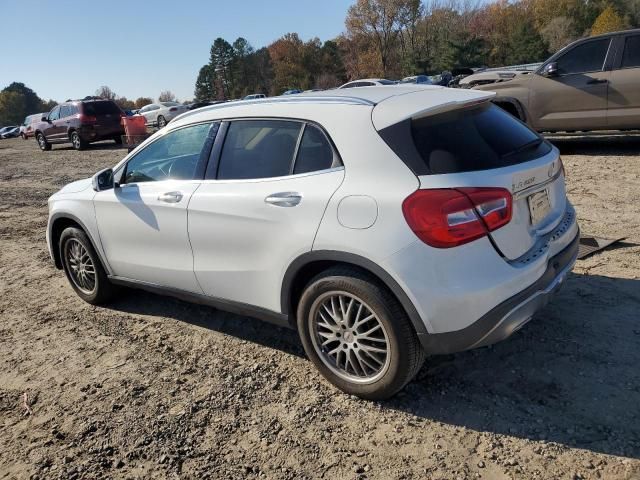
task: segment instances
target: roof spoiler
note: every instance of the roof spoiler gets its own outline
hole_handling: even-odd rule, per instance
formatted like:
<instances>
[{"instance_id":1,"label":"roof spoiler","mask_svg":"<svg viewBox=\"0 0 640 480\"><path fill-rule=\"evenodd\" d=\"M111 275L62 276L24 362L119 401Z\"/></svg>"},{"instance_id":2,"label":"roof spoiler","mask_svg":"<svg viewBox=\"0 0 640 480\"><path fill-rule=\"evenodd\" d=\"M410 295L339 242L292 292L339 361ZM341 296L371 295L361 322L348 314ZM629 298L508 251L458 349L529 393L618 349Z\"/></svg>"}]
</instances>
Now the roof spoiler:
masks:
<instances>
[{"instance_id":1,"label":"roof spoiler","mask_svg":"<svg viewBox=\"0 0 640 480\"><path fill-rule=\"evenodd\" d=\"M372 112L372 121L375 128L379 131L385 128L409 119L417 119L452 110L486 102L495 96L495 92L488 92L476 90L458 89L424 89L426 90L392 96L378 103ZM443 97L448 97L448 101L443 101Z\"/></svg>"}]
</instances>

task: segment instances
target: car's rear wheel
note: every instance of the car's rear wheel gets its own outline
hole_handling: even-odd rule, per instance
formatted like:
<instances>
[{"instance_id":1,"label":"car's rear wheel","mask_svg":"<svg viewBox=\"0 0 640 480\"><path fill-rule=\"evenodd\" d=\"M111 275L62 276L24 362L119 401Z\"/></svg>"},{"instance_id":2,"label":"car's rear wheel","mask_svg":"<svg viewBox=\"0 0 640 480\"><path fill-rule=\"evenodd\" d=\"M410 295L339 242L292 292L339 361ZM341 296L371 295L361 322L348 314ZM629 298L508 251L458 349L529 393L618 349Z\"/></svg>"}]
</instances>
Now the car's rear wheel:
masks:
<instances>
[{"instance_id":1,"label":"car's rear wheel","mask_svg":"<svg viewBox=\"0 0 640 480\"><path fill-rule=\"evenodd\" d=\"M122 137L119 135L113 137L114 142L118 145L122 145L123 143Z\"/></svg>"},{"instance_id":2,"label":"car's rear wheel","mask_svg":"<svg viewBox=\"0 0 640 480\"><path fill-rule=\"evenodd\" d=\"M163 128L167 123L165 117L161 115L159 115L157 119L158 128Z\"/></svg>"},{"instance_id":3,"label":"car's rear wheel","mask_svg":"<svg viewBox=\"0 0 640 480\"><path fill-rule=\"evenodd\" d=\"M45 136L41 133L36 134L36 139L39 146L42 151L47 151L51 150L51 144L47 141Z\"/></svg>"},{"instance_id":4,"label":"car's rear wheel","mask_svg":"<svg viewBox=\"0 0 640 480\"><path fill-rule=\"evenodd\" d=\"M88 143L84 141L77 131L73 131L70 136L70 138L73 148L79 151L82 150L86 149Z\"/></svg>"},{"instance_id":5,"label":"car's rear wheel","mask_svg":"<svg viewBox=\"0 0 640 480\"><path fill-rule=\"evenodd\" d=\"M346 393L373 400L385 399L393 395L405 386L417 373L424 361L425 354L405 312L391 293L374 279L353 268L339 267L325 271L311 281L302 294L297 311L297 321L299 333L307 355L328 380Z\"/></svg>"},{"instance_id":6,"label":"car's rear wheel","mask_svg":"<svg viewBox=\"0 0 640 480\"><path fill-rule=\"evenodd\" d=\"M59 251L65 273L72 287L80 298L91 304L104 304L112 298L114 291L114 287L110 282L102 265L86 234L81 229L74 227L68 227L61 233L59 244Z\"/></svg>"}]
</instances>

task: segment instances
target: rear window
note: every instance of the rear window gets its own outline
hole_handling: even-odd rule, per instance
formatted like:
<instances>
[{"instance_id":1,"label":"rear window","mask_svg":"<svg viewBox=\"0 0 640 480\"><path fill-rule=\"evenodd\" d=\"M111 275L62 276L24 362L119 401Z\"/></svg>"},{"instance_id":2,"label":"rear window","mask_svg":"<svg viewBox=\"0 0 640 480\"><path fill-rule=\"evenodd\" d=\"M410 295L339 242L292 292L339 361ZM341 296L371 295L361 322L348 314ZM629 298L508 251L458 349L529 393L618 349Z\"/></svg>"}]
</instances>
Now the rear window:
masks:
<instances>
[{"instance_id":1,"label":"rear window","mask_svg":"<svg viewBox=\"0 0 640 480\"><path fill-rule=\"evenodd\" d=\"M120 109L114 102L108 101L96 101L92 102L88 102L83 104L83 112L85 115L89 115L93 116L111 114L120 114Z\"/></svg>"},{"instance_id":2,"label":"rear window","mask_svg":"<svg viewBox=\"0 0 640 480\"><path fill-rule=\"evenodd\" d=\"M483 170L504 167L538 158L551 150L551 145L541 137L511 115L493 104L488 103L480 106L462 109L404 122L408 126L399 124L380 131L382 137L417 175L455 173Z\"/></svg>"}]
</instances>

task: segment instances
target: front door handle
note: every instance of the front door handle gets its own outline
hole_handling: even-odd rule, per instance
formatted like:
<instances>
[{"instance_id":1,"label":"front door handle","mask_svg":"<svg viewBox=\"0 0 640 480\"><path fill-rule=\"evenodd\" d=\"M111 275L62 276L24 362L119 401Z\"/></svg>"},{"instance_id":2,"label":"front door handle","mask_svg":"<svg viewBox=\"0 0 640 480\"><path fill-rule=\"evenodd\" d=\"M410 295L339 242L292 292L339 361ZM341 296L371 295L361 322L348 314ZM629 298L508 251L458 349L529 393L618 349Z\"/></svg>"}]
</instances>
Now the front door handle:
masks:
<instances>
[{"instance_id":1,"label":"front door handle","mask_svg":"<svg viewBox=\"0 0 640 480\"><path fill-rule=\"evenodd\" d=\"M158 200L161 201L168 203L176 203L180 202L183 197L183 193L176 191L172 191L174 192L169 192L162 194L158 196Z\"/></svg>"},{"instance_id":2,"label":"front door handle","mask_svg":"<svg viewBox=\"0 0 640 480\"><path fill-rule=\"evenodd\" d=\"M296 192L280 192L269 195L264 199L265 203L270 204L275 206L288 207L293 207L299 204L302 199L302 195Z\"/></svg>"},{"instance_id":3,"label":"front door handle","mask_svg":"<svg viewBox=\"0 0 640 480\"><path fill-rule=\"evenodd\" d=\"M588 85L599 84L604 84L608 83L608 80L606 79L592 79L587 82Z\"/></svg>"}]
</instances>

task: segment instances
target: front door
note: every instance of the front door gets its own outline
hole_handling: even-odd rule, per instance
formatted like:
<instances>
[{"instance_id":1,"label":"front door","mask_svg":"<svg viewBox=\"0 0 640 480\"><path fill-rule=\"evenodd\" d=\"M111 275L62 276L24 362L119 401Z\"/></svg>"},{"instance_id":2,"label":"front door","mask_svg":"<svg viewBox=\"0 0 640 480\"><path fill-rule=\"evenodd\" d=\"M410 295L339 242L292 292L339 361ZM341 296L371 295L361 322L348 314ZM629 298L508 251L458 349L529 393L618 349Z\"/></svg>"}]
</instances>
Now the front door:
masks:
<instances>
[{"instance_id":1,"label":"front door","mask_svg":"<svg viewBox=\"0 0 640 480\"><path fill-rule=\"evenodd\" d=\"M316 126L294 121L270 120L243 120L230 123L221 152L218 170L213 169L193 197L189 207L189 232L194 254L194 267L198 281L207 295L280 312L280 293L285 270L296 257L312 249L313 241L329 200L344 179L344 170L336 153L322 130Z\"/></svg>"},{"instance_id":2,"label":"front door","mask_svg":"<svg viewBox=\"0 0 640 480\"><path fill-rule=\"evenodd\" d=\"M566 131L607 129L607 101L610 72L605 69L605 63L611 42L611 38L601 38L579 44L551 61L556 61L558 70L555 76L545 76L538 72L532 76L530 83L529 111L533 126L539 131Z\"/></svg>"},{"instance_id":3,"label":"front door","mask_svg":"<svg viewBox=\"0 0 640 480\"><path fill-rule=\"evenodd\" d=\"M187 220L187 207L194 193L200 185L209 145L215 130L210 122L173 130L160 137L133 156L115 176L119 181L119 186L113 189L99 192L94 197L96 216L102 244L109 263L116 276L160 286L192 292L202 293L193 271L193 257L188 235Z\"/></svg>"}]
</instances>

